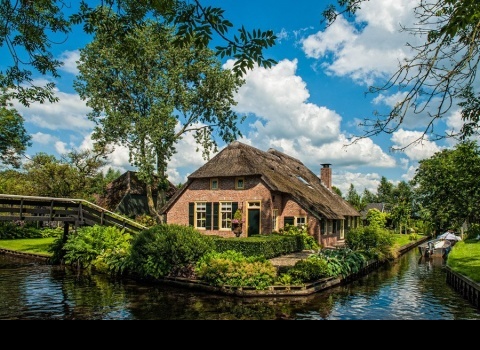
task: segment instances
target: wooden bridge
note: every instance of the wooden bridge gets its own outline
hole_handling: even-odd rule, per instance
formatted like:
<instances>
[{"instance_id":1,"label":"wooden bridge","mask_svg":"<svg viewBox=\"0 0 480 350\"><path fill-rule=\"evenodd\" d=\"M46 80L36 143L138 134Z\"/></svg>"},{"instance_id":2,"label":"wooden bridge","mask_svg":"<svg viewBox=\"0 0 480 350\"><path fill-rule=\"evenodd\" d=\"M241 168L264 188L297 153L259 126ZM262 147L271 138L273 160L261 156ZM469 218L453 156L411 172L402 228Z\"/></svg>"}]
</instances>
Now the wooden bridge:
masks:
<instances>
[{"instance_id":1,"label":"wooden bridge","mask_svg":"<svg viewBox=\"0 0 480 350\"><path fill-rule=\"evenodd\" d=\"M79 199L42 197L0 194L0 221L50 222L62 222L64 225L64 234L67 235L70 225L76 228L83 226L92 226L96 224L104 226L114 226L121 229L135 233L145 229L146 227L134 221L100 207L87 201Z\"/></svg>"}]
</instances>

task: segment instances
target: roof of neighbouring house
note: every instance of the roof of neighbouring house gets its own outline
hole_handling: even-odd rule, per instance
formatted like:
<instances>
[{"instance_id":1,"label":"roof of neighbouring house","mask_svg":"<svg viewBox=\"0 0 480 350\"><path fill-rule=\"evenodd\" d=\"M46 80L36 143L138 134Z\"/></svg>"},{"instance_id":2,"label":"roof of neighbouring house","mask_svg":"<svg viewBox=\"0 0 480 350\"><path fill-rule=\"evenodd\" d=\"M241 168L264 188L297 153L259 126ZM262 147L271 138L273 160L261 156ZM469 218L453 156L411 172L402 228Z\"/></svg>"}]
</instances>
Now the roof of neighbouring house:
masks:
<instances>
[{"instance_id":1,"label":"roof of neighbouring house","mask_svg":"<svg viewBox=\"0 0 480 350\"><path fill-rule=\"evenodd\" d=\"M367 214L370 209L376 209L383 213L384 212L390 212L386 203L368 203L362 211L360 211L361 216L364 220L365 219Z\"/></svg>"},{"instance_id":2,"label":"roof of neighbouring house","mask_svg":"<svg viewBox=\"0 0 480 350\"><path fill-rule=\"evenodd\" d=\"M144 182L140 180L135 171L127 171L113 181L108 184L106 190L106 195L98 200L99 205L110 210L114 211L125 196L126 194L135 195L146 195L146 186ZM166 193L167 198L171 198L177 190L176 186L169 181L169 188ZM156 191L154 191L154 195L156 195Z\"/></svg>"},{"instance_id":3,"label":"roof of neighbouring house","mask_svg":"<svg viewBox=\"0 0 480 350\"><path fill-rule=\"evenodd\" d=\"M186 189L193 180L203 178L250 176L259 176L270 190L292 195L292 199L313 215L319 218L336 219L342 219L346 216L360 216L359 212L340 196L322 184L320 178L306 167L303 163L296 159L272 148L265 152L251 146L238 141L234 141L201 167L190 175L187 182L167 203L161 210L163 214Z\"/></svg>"}]
</instances>

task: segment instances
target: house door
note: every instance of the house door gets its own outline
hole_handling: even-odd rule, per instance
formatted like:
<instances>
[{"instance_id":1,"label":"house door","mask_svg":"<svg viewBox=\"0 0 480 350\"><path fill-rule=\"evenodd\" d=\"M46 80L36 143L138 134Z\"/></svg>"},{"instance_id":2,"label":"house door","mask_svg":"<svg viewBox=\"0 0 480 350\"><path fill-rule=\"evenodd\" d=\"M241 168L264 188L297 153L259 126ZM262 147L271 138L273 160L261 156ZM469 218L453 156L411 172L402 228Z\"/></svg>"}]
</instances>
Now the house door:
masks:
<instances>
[{"instance_id":1,"label":"house door","mask_svg":"<svg viewBox=\"0 0 480 350\"><path fill-rule=\"evenodd\" d=\"M247 236L249 237L253 235L256 235L260 233L260 202L248 202L248 216L247 221L248 219L247 226L248 224L247 231Z\"/></svg>"}]
</instances>

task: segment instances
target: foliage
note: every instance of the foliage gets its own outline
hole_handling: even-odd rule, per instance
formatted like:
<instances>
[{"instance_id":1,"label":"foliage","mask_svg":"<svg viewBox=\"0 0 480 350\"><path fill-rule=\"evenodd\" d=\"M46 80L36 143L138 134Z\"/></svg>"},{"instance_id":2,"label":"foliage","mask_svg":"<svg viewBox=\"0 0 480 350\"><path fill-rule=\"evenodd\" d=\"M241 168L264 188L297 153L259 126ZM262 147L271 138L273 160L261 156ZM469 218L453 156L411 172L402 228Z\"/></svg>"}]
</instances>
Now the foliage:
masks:
<instances>
[{"instance_id":1,"label":"foliage","mask_svg":"<svg viewBox=\"0 0 480 350\"><path fill-rule=\"evenodd\" d=\"M373 209L369 209L366 215L366 220L368 225L371 227L385 228L386 223L388 214L381 211L375 208L371 208Z\"/></svg>"},{"instance_id":2,"label":"foliage","mask_svg":"<svg viewBox=\"0 0 480 350\"><path fill-rule=\"evenodd\" d=\"M206 48L200 49L190 45L180 47L173 45L174 29L152 21L147 21L125 36L112 34L111 30L122 31L123 27L109 27L107 31L99 29L93 41L81 50L78 68L80 72L74 84L75 89L92 110L87 116L97 124L93 137L95 144L103 150L108 145L122 145L128 148L130 163L137 168L138 178L146 183L150 215L161 221L162 217L158 212L165 202L168 183L166 172L168 162L176 151L176 143L187 134L193 135L205 159L217 149L217 136L228 144L242 134L237 124L242 121L230 108L235 105L234 94L243 82L229 70L224 70L212 51ZM155 208L153 194L154 179L159 179L158 194ZM111 18L111 22L116 22L117 18ZM111 16L109 11L105 16Z\"/></svg>"},{"instance_id":3,"label":"foliage","mask_svg":"<svg viewBox=\"0 0 480 350\"><path fill-rule=\"evenodd\" d=\"M0 164L9 165L15 168L19 168L21 164L21 158L24 154L28 146L31 146L31 136L28 135L24 127L24 119L16 110L3 107L0 100Z\"/></svg>"},{"instance_id":4,"label":"foliage","mask_svg":"<svg viewBox=\"0 0 480 350\"><path fill-rule=\"evenodd\" d=\"M465 239L475 239L478 237L480 237L480 224L476 223L474 223L470 225L468 229L465 233Z\"/></svg>"},{"instance_id":5,"label":"foliage","mask_svg":"<svg viewBox=\"0 0 480 350\"><path fill-rule=\"evenodd\" d=\"M232 224L244 223L243 222L242 216L243 217L242 213L240 209L237 209L234 214L232 221L231 220Z\"/></svg>"},{"instance_id":6,"label":"foliage","mask_svg":"<svg viewBox=\"0 0 480 350\"><path fill-rule=\"evenodd\" d=\"M128 233L115 227L94 225L96 226L87 226L79 228L76 232L69 233L67 240L63 245L63 249L65 253L64 260L66 264L86 269L94 269L100 272L122 273L127 267L131 244L132 236Z\"/></svg>"},{"instance_id":7,"label":"foliage","mask_svg":"<svg viewBox=\"0 0 480 350\"><path fill-rule=\"evenodd\" d=\"M276 276L276 269L271 262L267 260L262 256L256 256L246 257L241 253L230 250L222 253L212 252L206 254L200 259L196 265L195 270L196 275L201 279L214 286L253 287L260 290L264 289L273 284Z\"/></svg>"},{"instance_id":8,"label":"foliage","mask_svg":"<svg viewBox=\"0 0 480 350\"><path fill-rule=\"evenodd\" d=\"M44 76L60 77L58 70L63 63L53 57L51 50L52 45L61 45L69 39L68 35L73 25L82 25L85 33L94 35L100 30L104 30L112 35L125 37L147 18L155 18L159 23L172 24L178 27L174 43L180 47L193 44L198 48L205 48L213 39L214 34L227 45L216 47L216 54L221 57L230 56L237 60L234 69L239 76L256 64L269 68L275 61L264 57L263 50L274 45L276 37L272 30L264 31L257 29L248 32L243 26L238 29L238 34L230 38L229 31L234 25L224 17L222 8L201 5L200 1L171 1L105 0L72 2L69 7L61 0L23 1L5 0L0 7L0 16L3 20L0 46L9 47L11 66L7 66L5 71L0 71L0 89L9 89L6 98L10 100L17 99L27 107L34 101L43 102L57 102L58 98L54 94L56 85L50 80L43 87L34 82L33 72L37 72ZM112 22L111 17L105 16L104 8L117 15L117 22ZM123 31L113 31L112 25ZM133 50L132 55L138 54Z\"/></svg>"},{"instance_id":9,"label":"foliage","mask_svg":"<svg viewBox=\"0 0 480 350\"><path fill-rule=\"evenodd\" d=\"M402 96L388 114L375 113L375 118L371 119L366 118L362 125L366 131L359 139L383 133L391 134L398 130L403 122L413 115L428 116L427 126L419 138L403 148L415 143L419 143L427 136L429 140L453 137L465 140L470 136L478 134L480 115L480 100L475 90L476 76L480 59L478 24L480 16L480 2L476 0L421 0L414 10L416 25L409 28L401 28L416 38L421 37L425 42L417 46L407 43L408 47L413 50L413 56L400 61L397 70L383 86L369 88L370 93L383 93L393 88L395 93ZM329 5L322 14L330 26L341 14L354 15L365 0L337 0L338 6ZM437 134L435 129L436 121L445 116L455 104L462 108L461 116L463 123L459 131Z\"/></svg>"},{"instance_id":10,"label":"foliage","mask_svg":"<svg viewBox=\"0 0 480 350\"><path fill-rule=\"evenodd\" d=\"M392 234L390 234L387 230L374 226L366 226L362 227L359 227L352 229L346 233L345 240L346 245L350 250L361 252L369 258L383 261L389 259L394 258L393 247L395 242Z\"/></svg>"},{"instance_id":11,"label":"foliage","mask_svg":"<svg viewBox=\"0 0 480 350\"><path fill-rule=\"evenodd\" d=\"M22 221L16 220L18 221L0 221L0 239L14 239L37 238L41 238L56 237L60 235L63 231L62 229L48 228L50 227L45 228L41 227L37 228L34 223L29 223Z\"/></svg>"},{"instance_id":12,"label":"foliage","mask_svg":"<svg viewBox=\"0 0 480 350\"><path fill-rule=\"evenodd\" d=\"M321 279L327 277L331 277L331 270L328 261L319 255L312 254L306 259L296 262L294 266L283 273L278 277L276 283L281 284L299 285Z\"/></svg>"},{"instance_id":13,"label":"foliage","mask_svg":"<svg viewBox=\"0 0 480 350\"><path fill-rule=\"evenodd\" d=\"M142 277L149 278L160 278L168 276L176 276L191 277L195 263L204 255L209 252L214 250L214 245L213 238L203 235L199 231L192 227L173 224L160 224L147 229L135 236L132 242L132 248L129 265L132 271Z\"/></svg>"},{"instance_id":14,"label":"foliage","mask_svg":"<svg viewBox=\"0 0 480 350\"><path fill-rule=\"evenodd\" d=\"M301 237L303 242L304 249L309 250L316 250L320 248L314 237L308 234L308 229L307 225L298 226L287 224L286 223L285 227L279 230L279 234L297 236Z\"/></svg>"},{"instance_id":15,"label":"foliage","mask_svg":"<svg viewBox=\"0 0 480 350\"><path fill-rule=\"evenodd\" d=\"M368 258L365 254L360 251L355 251L348 248L332 249L325 249L321 250L318 254L318 258L323 259L326 263L328 267L329 276L340 277L346 277L357 273L368 263Z\"/></svg>"},{"instance_id":16,"label":"foliage","mask_svg":"<svg viewBox=\"0 0 480 350\"><path fill-rule=\"evenodd\" d=\"M146 227L151 227L156 225L156 220L149 215L145 214L142 215L138 215L135 219L136 222Z\"/></svg>"},{"instance_id":17,"label":"foliage","mask_svg":"<svg viewBox=\"0 0 480 350\"><path fill-rule=\"evenodd\" d=\"M443 231L448 227L460 227L464 222L473 223L480 223L480 184L478 180L480 176L480 149L475 141L468 141L457 144L452 150L445 150L435 153L432 157L420 161L418 169L412 181L415 189L416 201L423 210L428 212L436 231Z\"/></svg>"},{"instance_id":18,"label":"foliage","mask_svg":"<svg viewBox=\"0 0 480 350\"><path fill-rule=\"evenodd\" d=\"M33 188L33 184L29 180L25 172L21 172L16 170L6 170L0 172L0 193L8 194L21 195L31 195L35 194Z\"/></svg>"},{"instance_id":19,"label":"foliage","mask_svg":"<svg viewBox=\"0 0 480 350\"><path fill-rule=\"evenodd\" d=\"M358 194L353 184L350 184L350 186L347 194L346 199L355 209L359 210L359 211L363 209L362 207L362 203L361 198Z\"/></svg>"}]
</instances>

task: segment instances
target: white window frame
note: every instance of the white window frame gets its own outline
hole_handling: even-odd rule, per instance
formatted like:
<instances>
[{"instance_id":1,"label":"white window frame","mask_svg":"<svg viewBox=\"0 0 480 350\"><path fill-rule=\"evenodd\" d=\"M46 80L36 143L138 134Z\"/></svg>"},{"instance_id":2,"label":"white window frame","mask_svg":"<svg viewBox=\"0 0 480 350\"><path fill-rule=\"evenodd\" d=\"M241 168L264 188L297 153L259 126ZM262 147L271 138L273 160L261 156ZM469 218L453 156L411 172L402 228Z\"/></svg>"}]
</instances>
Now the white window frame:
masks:
<instances>
[{"instance_id":1,"label":"white window frame","mask_svg":"<svg viewBox=\"0 0 480 350\"><path fill-rule=\"evenodd\" d=\"M195 227L198 229L202 230L206 230L206 202L195 202Z\"/></svg>"},{"instance_id":2,"label":"white window frame","mask_svg":"<svg viewBox=\"0 0 480 350\"><path fill-rule=\"evenodd\" d=\"M233 218L233 202L224 202L220 201L219 204L219 211L220 211L219 215L220 225L219 223L220 230L231 230L231 221Z\"/></svg>"}]
</instances>

